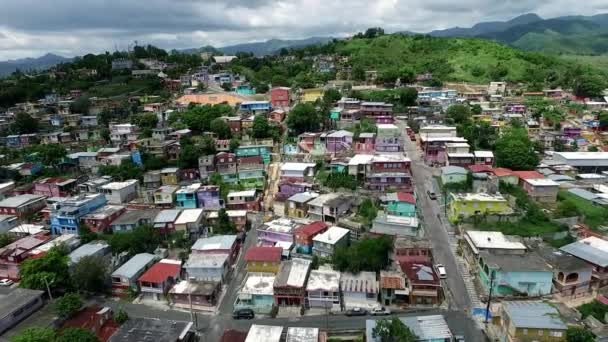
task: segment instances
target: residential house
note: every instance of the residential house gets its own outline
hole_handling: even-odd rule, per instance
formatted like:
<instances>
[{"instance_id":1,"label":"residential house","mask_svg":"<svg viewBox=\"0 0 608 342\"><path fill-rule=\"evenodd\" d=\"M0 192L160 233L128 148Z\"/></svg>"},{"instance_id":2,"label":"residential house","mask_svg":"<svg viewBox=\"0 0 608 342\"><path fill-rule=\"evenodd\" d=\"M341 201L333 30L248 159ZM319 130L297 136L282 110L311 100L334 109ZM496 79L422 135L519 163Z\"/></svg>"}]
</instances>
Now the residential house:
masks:
<instances>
[{"instance_id":1,"label":"residential house","mask_svg":"<svg viewBox=\"0 0 608 342\"><path fill-rule=\"evenodd\" d=\"M417 337L416 341L421 342L450 342L455 340L453 335L445 319L442 315L428 315L424 316L417 316L399 317L399 320ZM380 337L374 336L373 332L377 324L377 320L368 319L366 322L366 342L381 342Z\"/></svg>"},{"instance_id":2,"label":"residential house","mask_svg":"<svg viewBox=\"0 0 608 342\"><path fill-rule=\"evenodd\" d=\"M130 60L122 58L118 58L120 59L115 59L111 61L112 70L117 70L132 69L133 67L133 62Z\"/></svg>"},{"instance_id":3,"label":"residential house","mask_svg":"<svg viewBox=\"0 0 608 342\"><path fill-rule=\"evenodd\" d=\"M517 185L519 181L519 177L512 170L505 168L494 168L493 170L492 168L492 173L498 178L499 182L502 182L513 185Z\"/></svg>"},{"instance_id":4,"label":"residential house","mask_svg":"<svg viewBox=\"0 0 608 342\"><path fill-rule=\"evenodd\" d=\"M139 181L134 179L133 179L122 182L112 182L104 185L100 187L100 193L104 194L107 199L108 203L113 204L125 204L137 198L139 190Z\"/></svg>"},{"instance_id":5,"label":"residential house","mask_svg":"<svg viewBox=\"0 0 608 342\"><path fill-rule=\"evenodd\" d=\"M181 187L176 193L176 207L183 209L192 209L197 208L197 192L201 185L200 183L196 183Z\"/></svg>"},{"instance_id":6,"label":"residential house","mask_svg":"<svg viewBox=\"0 0 608 342\"><path fill-rule=\"evenodd\" d=\"M216 155L215 162L216 167L217 171L222 177L223 181L227 183L238 183L237 163L235 153L221 152Z\"/></svg>"},{"instance_id":7,"label":"residential house","mask_svg":"<svg viewBox=\"0 0 608 342\"><path fill-rule=\"evenodd\" d=\"M275 198L276 201L284 201L296 194L306 192L312 192L314 184L305 182L294 182L287 180L280 180L278 185L279 191L276 193Z\"/></svg>"},{"instance_id":8,"label":"residential house","mask_svg":"<svg viewBox=\"0 0 608 342\"><path fill-rule=\"evenodd\" d=\"M608 170L608 152L555 152L553 155L552 160L554 164L561 164L575 167L579 172L590 173L588 172L597 173Z\"/></svg>"},{"instance_id":9,"label":"residential house","mask_svg":"<svg viewBox=\"0 0 608 342\"><path fill-rule=\"evenodd\" d=\"M56 203L51 210L50 217L50 225L51 231L54 235L65 234L79 234L81 219L86 215L93 212L107 204L106 197L102 194L90 194L86 195L80 195L72 197L64 201Z\"/></svg>"},{"instance_id":10,"label":"residential house","mask_svg":"<svg viewBox=\"0 0 608 342\"><path fill-rule=\"evenodd\" d=\"M313 342L322 341L327 341L327 331L322 331L318 328L302 327L290 327L287 329L287 333L285 342L294 342L309 341Z\"/></svg>"},{"instance_id":11,"label":"residential house","mask_svg":"<svg viewBox=\"0 0 608 342\"><path fill-rule=\"evenodd\" d=\"M204 223L205 216L202 209L184 209L179 216L175 222L175 230L179 231L183 231L188 236L192 235L197 237L201 234L206 234Z\"/></svg>"},{"instance_id":12,"label":"residential house","mask_svg":"<svg viewBox=\"0 0 608 342\"><path fill-rule=\"evenodd\" d=\"M186 342L193 340L196 333L191 331L193 323L180 321L159 319L143 318L131 318L119 327L116 333L112 336L108 342L137 341L143 341L148 339L153 335L157 341Z\"/></svg>"},{"instance_id":13,"label":"residential house","mask_svg":"<svg viewBox=\"0 0 608 342\"><path fill-rule=\"evenodd\" d=\"M376 147L376 133L371 133L365 132L358 135L358 136L353 138L354 153L360 154L374 154Z\"/></svg>"},{"instance_id":14,"label":"residential house","mask_svg":"<svg viewBox=\"0 0 608 342\"><path fill-rule=\"evenodd\" d=\"M242 145L235 149L235 154L237 158L257 156L261 156L264 164L266 165L270 163L271 157L271 153L272 145Z\"/></svg>"},{"instance_id":15,"label":"residential house","mask_svg":"<svg viewBox=\"0 0 608 342\"><path fill-rule=\"evenodd\" d=\"M179 169L180 168L173 167L169 167L171 168L165 168L160 171L161 175L161 181L162 185L177 185L178 183L178 177L177 173Z\"/></svg>"},{"instance_id":16,"label":"residential house","mask_svg":"<svg viewBox=\"0 0 608 342\"><path fill-rule=\"evenodd\" d=\"M549 247L544 248L542 247L535 251L549 264L553 271L553 292L555 296L558 296L566 300L583 297L590 294L593 268L590 264L574 256L559 250Z\"/></svg>"},{"instance_id":17,"label":"residential house","mask_svg":"<svg viewBox=\"0 0 608 342\"><path fill-rule=\"evenodd\" d=\"M485 165L492 166L494 163L494 155L492 151L475 151L473 152L475 160L473 164L481 165Z\"/></svg>"},{"instance_id":18,"label":"residential house","mask_svg":"<svg viewBox=\"0 0 608 342\"><path fill-rule=\"evenodd\" d=\"M376 272L362 271L356 274L346 272L342 272L340 279L340 288L342 292L343 308L349 309L357 307L368 308L373 308L378 306L379 285L376 279Z\"/></svg>"},{"instance_id":19,"label":"residential house","mask_svg":"<svg viewBox=\"0 0 608 342\"><path fill-rule=\"evenodd\" d=\"M158 207L165 208L169 208L173 207L176 195L177 189L178 191L178 186L170 185L165 185L158 187L154 193L154 204Z\"/></svg>"},{"instance_id":20,"label":"residential house","mask_svg":"<svg viewBox=\"0 0 608 342\"><path fill-rule=\"evenodd\" d=\"M261 210L262 200L262 192L256 189L241 191L229 192L227 196L226 208L234 210L243 210L252 211L256 212Z\"/></svg>"},{"instance_id":21,"label":"residential house","mask_svg":"<svg viewBox=\"0 0 608 342\"><path fill-rule=\"evenodd\" d=\"M33 194L38 195L49 197L67 197L71 195L74 191L77 183L76 179L54 178L46 178L34 181L34 187Z\"/></svg>"},{"instance_id":22,"label":"residential house","mask_svg":"<svg viewBox=\"0 0 608 342\"><path fill-rule=\"evenodd\" d=\"M539 202L546 203L555 203L557 200L557 195L559 191L559 183L550 179L544 178L539 178L535 179L523 179L523 188L528 194L531 198Z\"/></svg>"},{"instance_id":23,"label":"residential house","mask_svg":"<svg viewBox=\"0 0 608 342\"><path fill-rule=\"evenodd\" d=\"M269 101L243 101L240 105L239 110L242 112L250 113L251 114L261 114L270 112L271 109L271 105Z\"/></svg>"},{"instance_id":24,"label":"residential house","mask_svg":"<svg viewBox=\"0 0 608 342\"><path fill-rule=\"evenodd\" d=\"M139 128L133 124L128 123L126 124L110 124L109 128L110 130L110 139L115 146L119 146L124 145L137 140L138 138L138 134Z\"/></svg>"},{"instance_id":25,"label":"residential house","mask_svg":"<svg viewBox=\"0 0 608 342\"><path fill-rule=\"evenodd\" d=\"M274 281L273 288L275 305L280 306L298 306L302 307L305 305L306 295L306 285L311 267L311 261L306 259L296 258L282 263Z\"/></svg>"},{"instance_id":26,"label":"residential house","mask_svg":"<svg viewBox=\"0 0 608 342\"><path fill-rule=\"evenodd\" d=\"M262 156L237 157L238 169L238 179L239 183L246 188L256 188L260 189L264 188L265 182L265 177L264 164Z\"/></svg>"},{"instance_id":27,"label":"residential house","mask_svg":"<svg viewBox=\"0 0 608 342\"><path fill-rule=\"evenodd\" d=\"M448 208L448 217L452 223L460 219L466 219L475 215L509 215L513 213L513 211L510 207L507 200L503 196L499 194L471 193L459 194L451 193Z\"/></svg>"},{"instance_id":28,"label":"residential house","mask_svg":"<svg viewBox=\"0 0 608 342\"><path fill-rule=\"evenodd\" d=\"M307 203L315 198L319 196L319 194L314 192L301 192L303 193L298 193L288 198L286 202L287 212L287 217L300 218L305 218L308 213L308 207Z\"/></svg>"},{"instance_id":29,"label":"residential house","mask_svg":"<svg viewBox=\"0 0 608 342\"><path fill-rule=\"evenodd\" d=\"M236 93L242 95L254 95L256 92L255 88L252 88L251 85L247 84L242 84L233 88Z\"/></svg>"},{"instance_id":30,"label":"residential house","mask_svg":"<svg viewBox=\"0 0 608 342\"><path fill-rule=\"evenodd\" d=\"M259 314L268 314L271 312L274 305L274 291L273 286L275 279L275 274L267 273L249 272L242 287L239 291L234 306L235 310L246 308L250 309Z\"/></svg>"},{"instance_id":31,"label":"residential house","mask_svg":"<svg viewBox=\"0 0 608 342\"><path fill-rule=\"evenodd\" d=\"M99 152L75 152L77 153L68 154L65 158L71 160L80 170L87 171L95 171L99 164L97 157Z\"/></svg>"},{"instance_id":32,"label":"residential house","mask_svg":"<svg viewBox=\"0 0 608 342\"><path fill-rule=\"evenodd\" d=\"M398 237L394 240L392 253L389 258L393 261L402 262L420 262L431 261L432 257L432 244L428 239L417 237Z\"/></svg>"},{"instance_id":33,"label":"residential house","mask_svg":"<svg viewBox=\"0 0 608 342\"><path fill-rule=\"evenodd\" d=\"M380 273L379 289L380 293L380 303L387 306L395 304L405 304L409 303L407 296L408 292L406 289L406 281L402 272L381 270Z\"/></svg>"},{"instance_id":34,"label":"residential house","mask_svg":"<svg viewBox=\"0 0 608 342\"><path fill-rule=\"evenodd\" d=\"M581 240L571 243L560 248L560 250L576 257L584 261L593 267L591 283L591 288L601 288L608 285L608 241L594 236L590 236Z\"/></svg>"},{"instance_id":35,"label":"residential house","mask_svg":"<svg viewBox=\"0 0 608 342\"><path fill-rule=\"evenodd\" d=\"M221 286L219 282L211 281L204 281L182 280L174 285L168 293L169 301L173 306L184 309L207 310L211 309L217 305L221 292Z\"/></svg>"},{"instance_id":36,"label":"residential house","mask_svg":"<svg viewBox=\"0 0 608 342\"><path fill-rule=\"evenodd\" d=\"M360 108L362 117L374 119L376 123L393 123L393 105L389 103L381 102L361 102Z\"/></svg>"},{"instance_id":37,"label":"residential house","mask_svg":"<svg viewBox=\"0 0 608 342\"><path fill-rule=\"evenodd\" d=\"M346 151L350 151L352 147L354 134L351 132L344 130L340 130L327 134L325 141L325 145L327 153L338 153Z\"/></svg>"},{"instance_id":38,"label":"residential house","mask_svg":"<svg viewBox=\"0 0 608 342\"><path fill-rule=\"evenodd\" d=\"M181 261L169 259L162 259L145 272L143 275L138 278L138 282L142 296L159 301L163 299L164 295L166 295L169 289L181 279Z\"/></svg>"},{"instance_id":39,"label":"residential house","mask_svg":"<svg viewBox=\"0 0 608 342\"><path fill-rule=\"evenodd\" d=\"M248 272L263 272L276 274L278 272L281 261L282 252L282 248L276 247L253 246L248 249L245 255L245 260L247 264L246 268Z\"/></svg>"},{"instance_id":40,"label":"residential house","mask_svg":"<svg viewBox=\"0 0 608 342\"><path fill-rule=\"evenodd\" d=\"M485 292L489 292L490 284L492 284L492 292L494 296L526 295L533 296L546 295L551 293L552 287L553 273L551 269L544 259L534 253L518 254L497 254L486 251L479 251L478 268L479 280Z\"/></svg>"},{"instance_id":41,"label":"residential house","mask_svg":"<svg viewBox=\"0 0 608 342\"><path fill-rule=\"evenodd\" d=\"M468 171L464 168L459 166L446 166L441 168L441 181L443 185L452 184L465 183L467 180Z\"/></svg>"},{"instance_id":42,"label":"residential house","mask_svg":"<svg viewBox=\"0 0 608 342\"><path fill-rule=\"evenodd\" d=\"M372 221L372 227L370 231L373 235L385 235L397 237L402 236L408 236L415 237L420 235L420 225L417 217L397 216L384 214L380 214Z\"/></svg>"},{"instance_id":43,"label":"residential house","mask_svg":"<svg viewBox=\"0 0 608 342\"><path fill-rule=\"evenodd\" d=\"M365 176L365 187L371 190L385 192L389 190L412 192L413 188L410 168L411 164L411 160L403 156L391 155L378 155L372 157L369 161ZM351 163L349 161L349 173Z\"/></svg>"},{"instance_id":44,"label":"residential house","mask_svg":"<svg viewBox=\"0 0 608 342\"><path fill-rule=\"evenodd\" d=\"M273 108L289 108L291 103L291 89L287 87L275 87L270 90L270 101Z\"/></svg>"},{"instance_id":45,"label":"residential house","mask_svg":"<svg viewBox=\"0 0 608 342\"><path fill-rule=\"evenodd\" d=\"M388 152L396 152L403 151L403 146L402 135L401 131L397 125L391 124L377 124L377 134L375 140L375 151L379 153Z\"/></svg>"},{"instance_id":46,"label":"residential house","mask_svg":"<svg viewBox=\"0 0 608 342\"><path fill-rule=\"evenodd\" d=\"M33 214L43 209L46 205L45 198L44 196L29 194L23 194L12 197L8 197L1 201L0 202L0 214L13 215L22 218L29 215Z\"/></svg>"},{"instance_id":47,"label":"residential house","mask_svg":"<svg viewBox=\"0 0 608 342\"><path fill-rule=\"evenodd\" d=\"M216 211L225 207L224 202L220 195L220 187L213 185L208 185L206 186L201 186L197 191L197 199L199 208L201 208L206 211Z\"/></svg>"},{"instance_id":48,"label":"residential house","mask_svg":"<svg viewBox=\"0 0 608 342\"><path fill-rule=\"evenodd\" d=\"M295 239L296 244L295 249L297 253L311 254L313 249L314 241L313 242L314 237L325 232L329 227L325 222L319 221L314 222L300 226L293 230L293 234Z\"/></svg>"},{"instance_id":49,"label":"residential house","mask_svg":"<svg viewBox=\"0 0 608 342\"><path fill-rule=\"evenodd\" d=\"M205 254L191 253L184 265L184 269L189 279L199 281L212 281L222 284L227 280L230 268L230 254Z\"/></svg>"},{"instance_id":50,"label":"residential house","mask_svg":"<svg viewBox=\"0 0 608 342\"><path fill-rule=\"evenodd\" d=\"M314 177L316 164L312 163L306 163L289 162L281 164L281 180L285 181L296 182L305 182L312 181Z\"/></svg>"},{"instance_id":51,"label":"residential house","mask_svg":"<svg viewBox=\"0 0 608 342\"><path fill-rule=\"evenodd\" d=\"M420 137L421 146L421 150L423 151L424 160L430 162L434 164L445 164L447 158L446 149L446 144L451 143L465 143L467 139L459 137L433 136L425 134L419 133Z\"/></svg>"},{"instance_id":52,"label":"residential house","mask_svg":"<svg viewBox=\"0 0 608 342\"><path fill-rule=\"evenodd\" d=\"M204 180L208 179L209 175L215 171L215 155L207 155L199 157L199 172L200 178Z\"/></svg>"},{"instance_id":53,"label":"residential house","mask_svg":"<svg viewBox=\"0 0 608 342\"><path fill-rule=\"evenodd\" d=\"M275 246L282 243L293 244L293 236L294 230L298 228L299 224L288 218L282 218L267 222L257 228L258 239L261 245L268 246Z\"/></svg>"},{"instance_id":54,"label":"residential house","mask_svg":"<svg viewBox=\"0 0 608 342\"><path fill-rule=\"evenodd\" d=\"M0 234L4 234L8 232L10 229L18 225L19 221L17 217L18 216L10 215L0 215Z\"/></svg>"},{"instance_id":55,"label":"residential house","mask_svg":"<svg viewBox=\"0 0 608 342\"><path fill-rule=\"evenodd\" d=\"M247 224L247 210L226 210L226 214L228 215L230 222L234 224L237 230L242 232L246 230ZM215 224L216 224L219 216L219 211L212 211L207 213L207 223L212 231Z\"/></svg>"},{"instance_id":56,"label":"residential house","mask_svg":"<svg viewBox=\"0 0 608 342\"><path fill-rule=\"evenodd\" d=\"M4 333L31 315L44 305L43 295L45 291L27 289L25 288L16 288L0 294L0 334Z\"/></svg>"},{"instance_id":57,"label":"residential house","mask_svg":"<svg viewBox=\"0 0 608 342\"><path fill-rule=\"evenodd\" d=\"M311 270L306 288L306 308L323 308L332 311L341 311L340 280L341 274L339 272L327 267L321 267L316 270Z\"/></svg>"},{"instance_id":58,"label":"residential house","mask_svg":"<svg viewBox=\"0 0 608 342\"><path fill-rule=\"evenodd\" d=\"M323 97L323 89L321 88L312 88L310 89L302 89L301 92L301 102L307 103L311 103Z\"/></svg>"},{"instance_id":59,"label":"residential house","mask_svg":"<svg viewBox=\"0 0 608 342\"><path fill-rule=\"evenodd\" d=\"M128 295L129 291L133 291L137 293L139 289L137 281L139 277L155 263L156 259L155 255L147 253L141 253L135 255L111 274L112 284L112 293L119 296Z\"/></svg>"},{"instance_id":60,"label":"residential house","mask_svg":"<svg viewBox=\"0 0 608 342\"><path fill-rule=\"evenodd\" d=\"M175 231L175 223L178 217L181 213L181 210L177 209L166 209L160 211L156 216L153 221L153 226L155 230L162 234L167 234Z\"/></svg>"},{"instance_id":61,"label":"residential house","mask_svg":"<svg viewBox=\"0 0 608 342\"><path fill-rule=\"evenodd\" d=\"M218 235L205 238L198 238L191 248L191 254L206 255L225 254L229 256L228 260L230 264L234 263L238 255L240 248L236 235Z\"/></svg>"},{"instance_id":62,"label":"residential house","mask_svg":"<svg viewBox=\"0 0 608 342\"><path fill-rule=\"evenodd\" d=\"M126 208L124 206L112 205L108 205L101 207L90 213L85 215L81 219L82 223L92 231L90 232L100 233L104 233L109 231L112 222L125 212Z\"/></svg>"},{"instance_id":63,"label":"residential house","mask_svg":"<svg viewBox=\"0 0 608 342\"><path fill-rule=\"evenodd\" d=\"M39 233L39 234L27 236L19 239L1 248L0 249L0 279L7 279L20 280L20 266L23 261L30 257L30 251L37 247L43 245L52 238L47 233Z\"/></svg>"},{"instance_id":64,"label":"residential house","mask_svg":"<svg viewBox=\"0 0 608 342\"><path fill-rule=\"evenodd\" d=\"M111 249L109 244L105 241L100 240L98 241L92 241L77 248L68 255L68 262L69 266L72 266L80 261L83 257L94 257L101 258L105 263L109 263L109 258L111 255Z\"/></svg>"},{"instance_id":65,"label":"residential house","mask_svg":"<svg viewBox=\"0 0 608 342\"><path fill-rule=\"evenodd\" d=\"M440 280L434 269L430 261L417 261L415 262L409 261L398 262L401 269L406 278L409 304L414 305L437 305L441 303L442 299L442 292Z\"/></svg>"},{"instance_id":66,"label":"residential house","mask_svg":"<svg viewBox=\"0 0 608 342\"><path fill-rule=\"evenodd\" d=\"M111 223L111 228L114 233L117 233L131 231L139 226L144 225L152 225L154 221L160 210L156 209L140 209L136 210L129 210L125 212Z\"/></svg>"},{"instance_id":67,"label":"residential house","mask_svg":"<svg viewBox=\"0 0 608 342\"><path fill-rule=\"evenodd\" d=\"M563 342L567 340L566 338L568 327L560 317L559 311L554 307L547 303L539 301L510 301L502 303L501 325L505 331L507 341L524 341Z\"/></svg>"},{"instance_id":68,"label":"residential house","mask_svg":"<svg viewBox=\"0 0 608 342\"><path fill-rule=\"evenodd\" d=\"M338 222L338 220L350 210L352 203L352 198L348 196L337 193L330 193L321 195L314 199L308 202L308 216L311 220L327 222Z\"/></svg>"},{"instance_id":69,"label":"residential house","mask_svg":"<svg viewBox=\"0 0 608 342\"><path fill-rule=\"evenodd\" d=\"M467 230L464 234L463 254L470 264L478 261L480 251L486 251L498 255L510 254L515 255L522 255L526 253L527 249L521 241L521 237L515 236L505 235L501 232L491 231L481 231Z\"/></svg>"},{"instance_id":70,"label":"residential house","mask_svg":"<svg viewBox=\"0 0 608 342\"><path fill-rule=\"evenodd\" d=\"M286 116L287 115L285 111L281 109L274 109L269 113L268 118L269 121L272 122L279 124L283 122L285 120Z\"/></svg>"},{"instance_id":71,"label":"residential house","mask_svg":"<svg viewBox=\"0 0 608 342\"><path fill-rule=\"evenodd\" d=\"M416 199L413 194L405 192L398 192L394 193L389 193L385 195L381 198L384 208L384 210L388 215L410 217L416 217Z\"/></svg>"},{"instance_id":72,"label":"residential house","mask_svg":"<svg viewBox=\"0 0 608 342\"><path fill-rule=\"evenodd\" d=\"M331 257L337 248L349 245L350 239L350 230L336 226L332 226L325 231L320 233L313 237L313 241L312 254L319 257L324 258Z\"/></svg>"}]
</instances>

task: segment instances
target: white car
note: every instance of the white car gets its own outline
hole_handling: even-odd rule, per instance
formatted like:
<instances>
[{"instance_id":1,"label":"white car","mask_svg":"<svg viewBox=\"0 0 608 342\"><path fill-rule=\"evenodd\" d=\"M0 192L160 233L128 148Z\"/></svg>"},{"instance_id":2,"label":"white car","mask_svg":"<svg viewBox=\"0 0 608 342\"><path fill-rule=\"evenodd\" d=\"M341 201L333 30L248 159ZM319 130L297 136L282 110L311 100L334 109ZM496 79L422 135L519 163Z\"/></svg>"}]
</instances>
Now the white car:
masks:
<instances>
[{"instance_id":1,"label":"white car","mask_svg":"<svg viewBox=\"0 0 608 342\"><path fill-rule=\"evenodd\" d=\"M0 280L0 286L10 286L14 284L14 282L12 280L8 279L4 279Z\"/></svg>"},{"instance_id":2,"label":"white car","mask_svg":"<svg viewBox=\"0 0 608 342\"><path fill-rule=\"evenodd\" d=\"M447 274L445 266L442 264L436 264L435 267L437 273L440 279L445 279L447 278Z\"/></svg>"},{"instance_id":3,"label":"white car","mask_svg":"<svg viewBox=\"0 0 608 342\"><path fill-rule=\"evenodd\" d=\"M391 314L390 310L384 307L377 307L373 309L372 308L371 315L376 316L390 315Z\"/></svg>"}]
</instances>

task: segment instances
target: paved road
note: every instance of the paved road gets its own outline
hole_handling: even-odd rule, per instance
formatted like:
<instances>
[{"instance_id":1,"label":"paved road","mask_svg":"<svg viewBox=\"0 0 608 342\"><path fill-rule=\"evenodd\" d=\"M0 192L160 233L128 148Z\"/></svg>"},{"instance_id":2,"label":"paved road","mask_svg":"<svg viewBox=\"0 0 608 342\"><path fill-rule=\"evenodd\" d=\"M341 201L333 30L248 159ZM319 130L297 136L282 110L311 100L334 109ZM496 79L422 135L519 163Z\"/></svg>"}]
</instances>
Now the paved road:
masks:
<instances>
[{"instance_id":1,"label":"paved road","mask_svg":"<svg viewBox=\"0 0 608 342\"><path fill-rule=\"evenodd\" d=\"M403 123L401 129L405 143L405 148L407 156L412 160L412 174L414 181L420 207L421 218L423 222L426 235L432 243L435 262L443 264L446 268L448 276L444 289L450 292L449 304L451 309L456 310L470 310L471 306L471 300L463 279L458 270L457 261L450 245L448 231L452 231L452 227L446 222L440 220L441 210L437 201L430 200L427 194L427 190L434 191L433 168L426 166L423 161L415 143L410 141L405 132Z\"/></svg>"}]
</instances>

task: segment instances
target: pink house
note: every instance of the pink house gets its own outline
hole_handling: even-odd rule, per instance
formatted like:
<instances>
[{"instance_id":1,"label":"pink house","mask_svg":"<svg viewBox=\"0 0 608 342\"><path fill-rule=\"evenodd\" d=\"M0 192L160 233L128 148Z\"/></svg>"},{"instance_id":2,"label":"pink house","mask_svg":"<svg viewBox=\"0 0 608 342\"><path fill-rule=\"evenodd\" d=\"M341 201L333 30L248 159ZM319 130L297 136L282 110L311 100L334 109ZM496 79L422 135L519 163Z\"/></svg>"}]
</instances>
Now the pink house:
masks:
<instances>
[{"instance_id":1,"label":"pink house","mask_svg":"<svg viewBox=\"0 0 608 342\"><path fill-rule=\"evenodd\" d=\"M360 133L358 137L354 138L353 144L355 153L360 154L373 154L375 151L375 143L376 133Z\"/></svg>"},{"instance_id":2,"label":"pink house","mask_svg":"<svg viewBox=\"0 0 608 342\"><path fill-rule=\"evenodd\" d=\"M0 249L0 279L5 279L20 280L20 264L25 260L31 256L30 251L50 240L50 235L43 233L29 236L20 239Z\"/></svg>"},{"instance_id":3,"label":"pink house","mask_svg":"<svg viewBox=\"0 0 608 342\"><path fill-rule=\"evenodd\" d=\"M34 188L33 193L37 195L41 195L49 197L69 197L75 188L77 183L76 179L52 178L43 178L45 179L38 180L34 182Z\"/></svg>"},{"instance_id":4,"label":"pink house","mask_svg":"<svg viewBox=\"0 0 608 342\"><path fill-rule=\"evenodd\" d=\"M271 103L272 107L283 108L288 108L290 105L290 88L286 87L277 87L270 90Z\"/></svg>"}]
</instances>

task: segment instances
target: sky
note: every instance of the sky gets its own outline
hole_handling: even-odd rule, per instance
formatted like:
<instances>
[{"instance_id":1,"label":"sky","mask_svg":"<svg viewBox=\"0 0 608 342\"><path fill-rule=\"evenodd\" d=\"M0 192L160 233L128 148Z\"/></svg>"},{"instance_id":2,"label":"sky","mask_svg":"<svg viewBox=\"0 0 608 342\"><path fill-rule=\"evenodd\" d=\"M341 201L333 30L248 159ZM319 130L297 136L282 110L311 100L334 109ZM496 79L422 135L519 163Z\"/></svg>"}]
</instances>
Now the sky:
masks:
<instances>
[{"instance_id":1,"label":"sky","mask_svg":"<svg viewBox=\"0 0 608 342\"><path fill-rule=\"evenodd\" d=\"M373 27L383 27L387 32L404 31L424 32L457 26L469 27L478 22L494 20L507 20L521 14L533 12L544 18L566 15L589 15L608 12L608 0L588 0L583 7L571 0L318 0L70 0L0 0L0 60L41 56L48 52L69 56L126 49L136 41L140 44L152 44L166 49L199 47L209 45L219 47L240 43L279 38L295 39L316 36L343 37Z\"/></svg>"}]
</instances>

